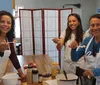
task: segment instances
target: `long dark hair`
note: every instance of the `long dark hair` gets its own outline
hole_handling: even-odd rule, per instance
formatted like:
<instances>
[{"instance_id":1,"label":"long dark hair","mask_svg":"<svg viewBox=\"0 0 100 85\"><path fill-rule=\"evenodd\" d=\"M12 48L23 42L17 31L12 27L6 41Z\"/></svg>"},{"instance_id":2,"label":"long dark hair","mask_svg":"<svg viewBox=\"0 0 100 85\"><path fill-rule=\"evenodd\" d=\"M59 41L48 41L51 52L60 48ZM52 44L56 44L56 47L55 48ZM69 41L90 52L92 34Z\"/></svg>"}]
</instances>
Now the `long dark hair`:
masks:
<instances>
[{"instance_id":1,"label":"long dark hair","mask_svg":"<svg viewBox=\"0 0 100 85\"><path fill-rule=\"evenodd\" d=\"M71 35L72 31L70 27L69 26L69 17L72 16L76 17L79 23L80 23L76 30L75 37L76 35L76 39L75 39L79 45L80 41L81 43L83 39L83 30L80 16L78 15L79 14L73 13L68 16L68 20L67 24L66 33L64 41L64 46L66 42L67 42Z\"/></svg>"},{"instance_id":2,"label":"long dark hair","mask_svg":"<svg viewBox=\"0 0 100 85\"><path fill-rule=\"evenodd\" d=\"M6 38L7 36L8 41L13 41L13 40L15 37L15 30L14 32L15 23L14 18L11 13L4 10L0 11L0 21L3 15L6 15L10 17L12 21L11 30L7 33Z\"/></svg>"}]
</instances>

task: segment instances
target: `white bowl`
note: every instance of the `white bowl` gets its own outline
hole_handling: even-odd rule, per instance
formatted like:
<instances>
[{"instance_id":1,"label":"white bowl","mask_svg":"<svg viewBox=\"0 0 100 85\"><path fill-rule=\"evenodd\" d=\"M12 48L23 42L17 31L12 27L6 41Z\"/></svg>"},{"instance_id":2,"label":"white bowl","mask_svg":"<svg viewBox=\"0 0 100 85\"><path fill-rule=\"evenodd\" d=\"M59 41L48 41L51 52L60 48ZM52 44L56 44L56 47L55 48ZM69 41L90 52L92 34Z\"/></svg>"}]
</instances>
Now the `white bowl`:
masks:
<instances>
[{"instance_id":1,"label":"white bowl","mask_svg":"<svg viewBox=\"0 0 100 85\"><path fill-rule=\"evenodd\" d=\"M67 74L67 80L64 75L65 74L58 74L56 77L58 85L76 85L76 81L78 77L74 74Z\"/></svg>"},{"instance_id":2,"label":"white bowl","mask_svg":"<svg viewBox=\"0 0 100 85\"><path fill-rule=\"evenodd\" d=\"M76 85L76 80L70 81L65 81L57 80L57 85Z\"/></svg>"},{"instance_id":3,"label":"white bowl","mask_svg":"<svg viewBox=\"0 0 100 85\"><path fill-rule=\"evenodd\" d=\"M3 83L5 85L16 85L18 82L18 77L17 73L10 73L8 74L7 74L2 77Z\"/></svg>"}]
</instances>

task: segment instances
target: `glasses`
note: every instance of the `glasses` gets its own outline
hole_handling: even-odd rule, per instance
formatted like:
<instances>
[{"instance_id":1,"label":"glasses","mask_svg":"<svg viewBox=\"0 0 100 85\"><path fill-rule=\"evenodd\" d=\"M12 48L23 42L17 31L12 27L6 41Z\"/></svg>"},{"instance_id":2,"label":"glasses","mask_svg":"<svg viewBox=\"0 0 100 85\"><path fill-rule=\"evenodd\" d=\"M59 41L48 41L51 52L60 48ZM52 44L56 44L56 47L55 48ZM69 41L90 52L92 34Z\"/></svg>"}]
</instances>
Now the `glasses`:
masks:
<instances>
[{"instance_id":1,"label":"glasses","mask_svg":"<svg viewBox=\"0 0 100 85\"><path fill-rule=\"evenodd\" d=\"M94 26L99 27L100 25L100 24L90 24L90 27L96 27Z\"/></svg>"}]
</instances>

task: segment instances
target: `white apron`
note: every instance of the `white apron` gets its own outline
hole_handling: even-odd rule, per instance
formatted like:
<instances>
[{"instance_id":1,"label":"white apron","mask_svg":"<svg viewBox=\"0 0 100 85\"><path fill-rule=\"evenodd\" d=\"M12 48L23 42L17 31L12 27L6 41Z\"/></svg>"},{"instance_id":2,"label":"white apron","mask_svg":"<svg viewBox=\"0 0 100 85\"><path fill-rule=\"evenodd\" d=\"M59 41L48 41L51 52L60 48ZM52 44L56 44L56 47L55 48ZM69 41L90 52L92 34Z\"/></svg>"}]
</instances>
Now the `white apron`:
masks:
<instances>
[{"instance_id":1,"label":"white apron","mask_svg":"<svg viewBox=\"0 0 100 85\"><path fill-rule=\"evenodd\" d=\"M83 69L84 65L84 58L83 57L81 58L76 62L72 61L71 56L71 48L69 48L69 46L71 43L71 42L75 40L75 35L72 34L71 37L71 39L66 42L65 47L64 59L64 63L63 66L65 67L63 67L67 74L70 73L75 73L76 71L76 66L82 67Z\"/></svg>"},{"instance_id":2,"label":"white apron","mask_svg":"<svg viewBox=\"0 0 100 85\"><path fill-rule=\"evenodd\" d=\"M1 79L4 74L5 73L8 60L8 56L9 57L11 53L10 48L9 50L5 50L4 53L5 54L1 57L0 58L0 81L1 83Z\"/></svg>"},{"instance_id":3,"label":"white apron","mask_svg":"<svg viewBox=\"0 0 100 85\"><path fill-rule=\"evenodd\" d=\"M87 50L91 43L93 39L93 37L92 37L89 42L86 48L85 53L86 54L85 57L86 61L85 65L85 69L91 69L91 70L95 68L100 68L100 48L99 51L94 58L93 55L89 55L91 54L91 51L87 52ZM98 77L96 77L96 85L100 85L100 76Z\"/></svg>"}]
</instances>

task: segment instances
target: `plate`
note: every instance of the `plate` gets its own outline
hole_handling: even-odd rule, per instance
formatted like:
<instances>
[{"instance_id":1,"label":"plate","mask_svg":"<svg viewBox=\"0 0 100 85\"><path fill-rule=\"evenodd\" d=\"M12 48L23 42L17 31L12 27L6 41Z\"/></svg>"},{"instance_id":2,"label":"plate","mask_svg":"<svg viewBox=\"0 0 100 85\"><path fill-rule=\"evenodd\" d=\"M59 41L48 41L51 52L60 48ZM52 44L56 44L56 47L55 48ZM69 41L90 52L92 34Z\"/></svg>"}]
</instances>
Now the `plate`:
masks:
<instances>
[{"instance_id":1,"label":"plate","mask_svg":"<svg viewBox=\"0 0 100 85\"><path fill-rule=\"evenodd\" d=\"M75 80L78 78L75 74L67 74L67 79L66 79L64 74L58 74L56 77L57 80L61 80L66 81L66 80L70 81Z\"/></svg>"}]
</instances>

